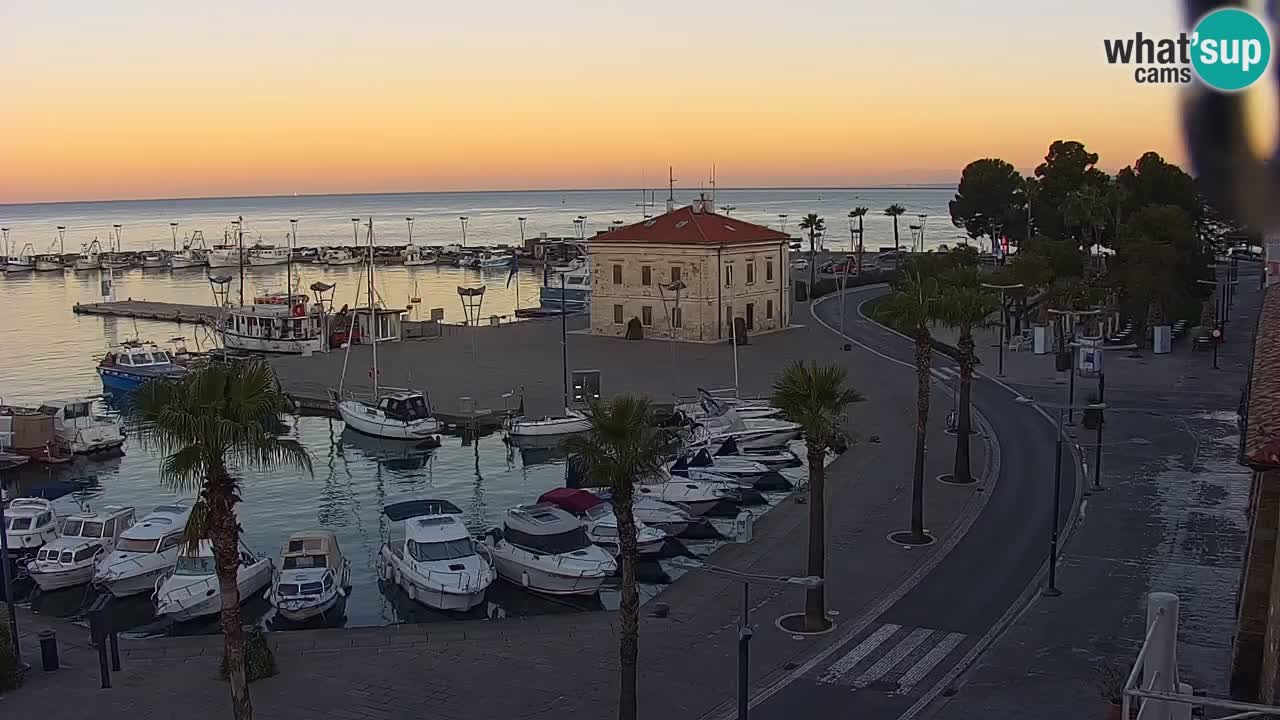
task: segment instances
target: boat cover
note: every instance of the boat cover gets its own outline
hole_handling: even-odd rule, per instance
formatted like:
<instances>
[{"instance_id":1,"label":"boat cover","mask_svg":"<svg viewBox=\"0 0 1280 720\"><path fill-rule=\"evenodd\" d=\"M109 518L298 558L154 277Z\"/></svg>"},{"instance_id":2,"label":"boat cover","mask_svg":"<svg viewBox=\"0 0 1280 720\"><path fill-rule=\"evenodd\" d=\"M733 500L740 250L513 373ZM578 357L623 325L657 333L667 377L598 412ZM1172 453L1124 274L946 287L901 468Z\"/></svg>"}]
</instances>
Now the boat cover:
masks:
<instances>
[{"instance_id":1,"label":"boat cover","mask_svg":"<svg viewBox=\"0 0 1280 720\"><path fill-rule=\"evenodd\" d=\"M428 500L417 500L405 501L389 505L384 508L384 513L391 521L403 521L411 518L429 515L443 515L462 514L461 510L453 504L444 500L426 499Z\"/></svg>"},{"instance_id":2,"label":"boat cover","mask_svg":"<svg viewBox=\"0 0 1280 720\"><path fill-rule=\"evenodd\" d=\"M548 491L538 498L538 503L551 503L571 513L579 515L583 514L593 507L603 502L600 498L588 491L565 487L567 488L558 488Z\"/></svg>"}]
</instances>

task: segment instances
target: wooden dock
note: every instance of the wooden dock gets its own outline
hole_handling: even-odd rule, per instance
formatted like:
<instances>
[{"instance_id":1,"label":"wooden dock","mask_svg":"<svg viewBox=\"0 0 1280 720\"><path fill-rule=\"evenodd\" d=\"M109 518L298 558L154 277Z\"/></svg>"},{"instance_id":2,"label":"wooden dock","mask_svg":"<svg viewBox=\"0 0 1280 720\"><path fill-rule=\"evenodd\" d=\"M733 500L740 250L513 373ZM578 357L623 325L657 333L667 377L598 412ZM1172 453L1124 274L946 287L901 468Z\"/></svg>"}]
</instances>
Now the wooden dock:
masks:
<instances>
[{"instance_id":1,"label":"wooden dock","mask_svg":"<svg viewBox=\"0 0 1280 720\"><path fill-rule=\"evenodd\" d=\"M72 309L75 314L82 314L154 320L193 324L213 323L217 319L220 309L215 306L136 300L127 300L111 302L75 304Z\"/></svg>"}]
</instances>

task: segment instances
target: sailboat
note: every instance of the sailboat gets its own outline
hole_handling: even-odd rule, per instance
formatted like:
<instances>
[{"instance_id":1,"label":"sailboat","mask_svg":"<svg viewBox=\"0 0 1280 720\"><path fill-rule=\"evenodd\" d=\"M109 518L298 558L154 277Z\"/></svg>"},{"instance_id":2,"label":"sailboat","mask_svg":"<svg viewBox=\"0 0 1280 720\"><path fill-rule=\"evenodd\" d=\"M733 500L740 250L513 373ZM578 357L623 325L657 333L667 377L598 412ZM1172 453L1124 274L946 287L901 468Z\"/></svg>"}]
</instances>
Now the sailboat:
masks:
<instances>
[{"instance_id":1,"label":"sailboat","mask_svg":"<svg viewBox=\"0 0 1280 720\"><path fill-rule=\"evenodd\" d=\"M370 372L373 388L372 403L354 399L343 399L342 392L351 345L348 340L341 381L336 392L330 391L343 422L354 430L370 436L392 439L423 439L436 436L441 426L432 413L428 398L416 390L380 387L377 356L378 305L374 288L374 243L373 222L371 217L368 228L368 252L367 257L369 313L369 326L367 334L371 344L372 364ZM349 339L354 333L359 313L353 311Z\"/></svg>"},{"instance_id":2,"label":"sailboat","mask_svg":"<svg viewBox=\"0 0 1280 720\"><path fill-rule=\"evenodd\" d=\"M567 358L567 313L561 313L562 337L562 377L564 390L563 396L565 416L549 416L541 418L531 418L523 415L523 397L520 412L506 421L507 434L512 437L554 436L584 432L590 429L590 420L582 413L569 407L569 396ZM564 275L561 279L563 292L564 284Z\"/></svg>"}]
</instances>

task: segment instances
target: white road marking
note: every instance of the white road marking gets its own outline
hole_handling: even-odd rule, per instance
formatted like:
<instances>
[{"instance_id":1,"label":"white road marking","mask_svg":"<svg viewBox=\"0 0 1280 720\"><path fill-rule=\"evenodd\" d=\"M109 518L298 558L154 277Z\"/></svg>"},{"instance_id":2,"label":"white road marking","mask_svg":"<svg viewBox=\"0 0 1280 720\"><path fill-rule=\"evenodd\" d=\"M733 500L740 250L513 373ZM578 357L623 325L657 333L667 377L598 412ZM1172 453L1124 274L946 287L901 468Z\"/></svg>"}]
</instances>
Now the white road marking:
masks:
<instances>
[{"instance_id":1,"label":"white road marking","mask_svg":"<svg viewBox=\"0 0 1280 720\"><path fill-rule=\"evenodd\" d=\"M914 630L902 641L883 657L853 681L854 687L865 687L879 679L900 663L936 631L926 628L919 628Z\"/></svg>"},{"instance_id":2,"label":"white road marking","mask_svg":"<svg viewBox=\"0 0 1280 720\"><path fill-rule=\"evenodd\" d=\"M965 639L966 635L958 633L949 633L946 637L906 671L899 679L898 694L909 694L917 683L925 677L950 653Z\"/></svg>"},{"instance_id":3,"label":"white road marking","mask_svg":"<svg viewBox=\"0 0 1280 720\"><path fill-rule=\"evenodd\" d=\"M830 683L837 683L841 677L874 651L881 644L901 628L893 624L886 624L878 629L871 635L829 667L825 673L819 678L819 682Z\"/></svg>"}]
</instances>

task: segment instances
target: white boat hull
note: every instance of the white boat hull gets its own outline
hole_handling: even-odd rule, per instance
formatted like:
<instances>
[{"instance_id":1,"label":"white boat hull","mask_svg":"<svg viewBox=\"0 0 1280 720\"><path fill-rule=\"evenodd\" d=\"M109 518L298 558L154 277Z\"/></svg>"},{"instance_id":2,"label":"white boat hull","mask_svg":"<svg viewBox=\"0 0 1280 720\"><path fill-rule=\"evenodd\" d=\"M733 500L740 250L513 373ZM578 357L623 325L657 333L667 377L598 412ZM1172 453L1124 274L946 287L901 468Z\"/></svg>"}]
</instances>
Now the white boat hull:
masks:
<instances>
[{"instance_id":1,"label":"white boat hull","mask_svg":"<svg viewBox=\"0 0 1280 720\"><path fill-rule=\"evenodd\" d=\"M576 413L568 416L534 420L523 418L514 418L508 424L508 434L515 437L531 437L564 435L585 432L590 429L590 420L582 415Z\"/></svg>"},{"instance_id":2,"label":"white boat hull","mask_svg":"<svg viewBox=\"0 0 1280 720\"><path fill-rule=\"evenodd\" d=\"M337 406L340 416L346 425L357 431L370 436L391 439L424 439L440 433L440 423L434 418L424 418L412 421L401 421L388 418L374 408L357 401L348 400L340 402Z\"/></svg>"},{"instance_id":3,"label":"white boat hull","mask_svg":"<svg viewBox=\"0 0 1280 720\"><path fill-rule=\"evenodd\" d=\"M550 572L546 570L517 562L495 552L494 559L499 576L530 591L556 596L589 596L597 593L606 578L604 574L567 575Z\"/></svg>"},{"instance_id":4,"label":"white boat hull","mask_svg":"<svg viewBox=\"0 0 1280 720\"><path fill-rule=\"evenodd\" d=\"M32 263L7 263L4 267L4 271L7 273L20 273L33 271L36 266Z\"/></svg>"},{"instance_id":5,"label":"white boat hull","mask_svg":"<svg viewBox=\"0 0 1280 720\"><path fill-rule=\"evenodd\" d=\"M250 255L248 264L255 267L268 266L276 266L285 264L289 261L287 257L262 257Z\"/></svg>"},{"instance_id":6,"label":"white boat hull","mask_svg":"<svg viewBox=\"0 0 1280 720\"><path fill-rule=\"evenodd\" d=\"M220 333L224 348L250 352L288 354L308 354L322 351L324 347L324 339L320 337L297 339L289 339L267 338L242 335L223 331Z\"/></svg>"},{"instance_id":7,"label":"white boat hull","mask_svg":"<svg viewBox=\"0 0 1280 720\"><path fill-rule=\"evenodd\" d=\"M35 271L46 272L60 271L65 268L61 262L41 260L36 262L35 267Z\"/></svg>"},{"instance_id":8,"label":"white boat hull","mask_svg":"<svg viewBox=\"0 0 1280 720\"><path fill-rule=\"evenodd\" d=\"M30 574L34 582L44 591L52 591L87 584L93 579L94 565L90 563L82 566L49 572L40 572L32 570Z\"/></svg>"},{"instance_id":9,"label":"white boat hull","mask_svg":"<svg viewBox=\"0 0 1280 720\"><path fill-rule=\"evenodd\" d=\"M57 532L54 528L38 532L20 532L10 531L6 533L6 540L10 551L31 552L36 550L57 537Z\"/></svg>"},{"instance_id":10,"label":"white boat hull","mask_svg":"<svg viewBox=\"0 0 1280 720\"><path fill-rule=\"evenodd\" d=\"M311 603L303 604L295 600L288 600L277 604L273 599L273 604L276 608L276 612L285 619L294 622L303 622L324 615L334 608L342 597L335 589L326 597L322 597Z\"/></svg>"},{"instance_id":11,"label":"white boat hull","mask_svg":"<svg viewBox=\"0 0 1280 720\"><path fill-rule=\"evenodd\" d=\"M174 269L187 269L197 267L204 267L207 263L202 259L199 260L175 255L170 260L170 266Z\"/></svg>"},{"instance_id":12,"label":"white boat hull","mask_svg":"<svg viewBox=\"0 0 1280 720\"><path fill-rule=\"evenodd\" d=\"M178 623L221 612L221 600L218 580L215 576L205 587L202 583L199 595L183 593L184 587L177 587L171 590L167 586L173 582L175 576L169 576L156 593L156 614L167 616ZM272 564L269 560L264 559L248 567L241 567L237 581L241 605L270 584L274 570Z\"/></svg>"},{"instance_id":13,"label":"white boat hull","mask_svg":"<svg viewBox=\"0 0 1280 720\"><path fill-rule=\"evenodd\" d=\"M436 264L437 260L433 258L429 259L413 259L405 260L403 264L405 266L411 267L420 266L428 266Z\"/></svg>"},{"instance_id":14,"label":"white boat hull","mask_svg":"<svg viewBox=\"0 0 1280 720\"><path fill-rule=\"evenodd\" d=\"M153 591L157 580L172 568L173 562L147 571L141 571L133 574L116 576L106 582L95 578L95 584L108 592L116 598L123 598Z\"/></svg>"},{"instance_id":15,"label":"white boat hull","mask_svg":"<svg viewBox=\"0 0 1280 720\"><path fill-rule=\"evenodd\" d=\"M227 252L211 251L207 256L207 262L208 266L213 268L226 267L238 267L240 264L240 259L235 252L225 253Z\"/></svg>"},{"instance_id":16,"label":"white boat hull","mask_svg":"<svg viewBox=\"0 0 1280 720\"><path fill-rule=\"evenodd\" d=\"M422 581L419 576L401 566L404 561L384 546L380 552L379 571L382 578L399 586L409 598L428 607L438 610L454 612L466 612L484 602L488 587L493 582L494 574L492 570L486 579L479 579L475 586L449 587L443 584Z\"/></svg>"}]
</instances>

